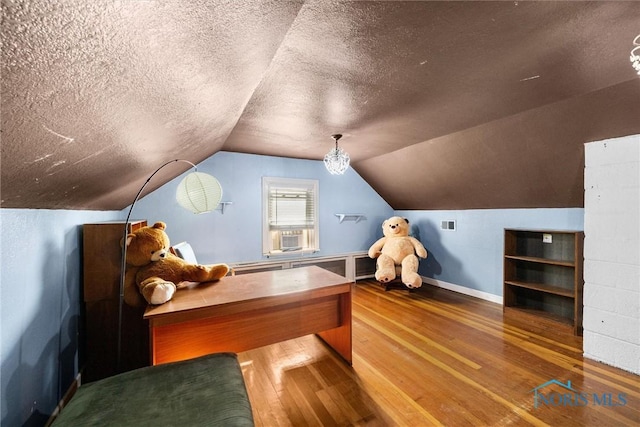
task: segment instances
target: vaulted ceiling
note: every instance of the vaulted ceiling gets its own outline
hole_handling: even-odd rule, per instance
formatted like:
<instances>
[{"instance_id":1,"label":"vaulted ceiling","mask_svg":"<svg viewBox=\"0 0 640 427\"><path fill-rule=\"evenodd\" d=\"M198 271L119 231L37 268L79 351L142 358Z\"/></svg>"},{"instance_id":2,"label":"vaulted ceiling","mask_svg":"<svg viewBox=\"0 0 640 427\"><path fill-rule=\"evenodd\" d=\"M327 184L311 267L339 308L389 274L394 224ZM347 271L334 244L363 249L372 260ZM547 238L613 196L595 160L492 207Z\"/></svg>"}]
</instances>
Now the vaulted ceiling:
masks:
<instances>
[{"instance_id":1,"label":"vaulted ceiling","mask_svg":"<svg viewBox=\"0 0 640 427\"><path fill-rule=\"evenodd\" d=\"M220 150L318 160L333 146L330 134L343 133L340 144L351 156L353 168L395 209L454 209L528 207L579 207L583 205L583 144L589 141L640 133L640 80L629 60L634 39L640 32L640 2L516 1L445 1L219 0L2 0L1 201L2 208L121 209L128 205L147 178L160 164L178 157L198 163ZM184 166L161 171L149 186L149 192L186 170Z\"/></svg>"}]
</instances>

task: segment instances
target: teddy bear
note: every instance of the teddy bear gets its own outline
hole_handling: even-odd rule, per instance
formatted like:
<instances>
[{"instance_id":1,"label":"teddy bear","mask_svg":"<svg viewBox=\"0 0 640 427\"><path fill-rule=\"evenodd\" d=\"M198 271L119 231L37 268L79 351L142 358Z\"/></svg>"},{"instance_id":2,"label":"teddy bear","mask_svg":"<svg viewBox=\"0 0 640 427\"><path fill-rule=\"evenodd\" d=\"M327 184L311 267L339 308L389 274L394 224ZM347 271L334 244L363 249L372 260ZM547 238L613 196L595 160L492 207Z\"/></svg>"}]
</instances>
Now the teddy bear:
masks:
<instances>
[{"instance_id":1,"label":"teddy bear","mask_svg":"<svg viewBox=\"0 0 640 427\"><path fill-rule=\"evenodd\" d=\"M227 275L229 268L227 264L197 265L188 262L170 252L170 241L168 236L165 232L166 226L165 222L157 222L152 226L142 227L127 235L126 242L121 242L121 245L126 244L126 263L124 291L124 298L126 303L131 306L143 306L145 299L148 304L159 305L171 300L181 282L205 282L216 281Z\"/></svg>"},{"instance_id":2,"label":"teddy bear","mask_svg":"<svg viewBox=\"0 0 640 427\"><path fill-rule=\"evenodd\" d=\"M375 278L380 282L385 283L395 279L397 272L396 267L400 267L401 280L408 288L413 289L422 287L422 278L417 274L419 261L418 257L427 258L427 251L419 240L409 235L409 220L398 216L394 216L384 221L382 227L384 236L377 241L370 247L368 254L370 258L377 258Z\"/></svg>"}]
</instances>

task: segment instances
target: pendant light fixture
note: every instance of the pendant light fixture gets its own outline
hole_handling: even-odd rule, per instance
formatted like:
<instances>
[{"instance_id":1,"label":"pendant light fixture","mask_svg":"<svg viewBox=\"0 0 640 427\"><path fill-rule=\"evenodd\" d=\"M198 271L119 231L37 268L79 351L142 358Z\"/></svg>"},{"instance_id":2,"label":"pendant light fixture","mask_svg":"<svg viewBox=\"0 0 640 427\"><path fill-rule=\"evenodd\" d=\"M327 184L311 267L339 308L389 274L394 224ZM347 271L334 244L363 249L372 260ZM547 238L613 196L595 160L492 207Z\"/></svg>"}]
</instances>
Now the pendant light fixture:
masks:
<instances>
[{"instance_id":1,"label":"pendant light fixture","mask_svg":"<svg viewBox=\"0 0 640 427\"><path fill-rule=\"evenodd\" d=\"M349 166L350 158L348 154L342 149L338 147L338 140L343 136L340 134L335 134L331 136L335 141L335 148L330 150L324 157L324 161L326 169L333 175L341 175L345 173Z\"/></svg>"},{"instance_id":2,"label":"pendant light fixture","mask_svg":"<svg viewBox=\"0 0 640 427\"><path fill-rule=\"evenodd\" d=\"M176 200L181 206L195 214L210 212L216 209L220 202L222 195L222 187L216 178L208 174L196 171L189 174L180 182L176 192Z\"/></svg>"},{"instance_id":3,"label":"pendant light fixture","mask_svg":"<svg viewBox=\"0 0 640 427\"><path fill-rule=\"evenodd\" d=\"M632 64L632 67L636 70L638 75L640 76L640 35L639 35L634 39L633 44L635 46L631 51L630 56L630 60Z\"/></svg>"}]
</instances>

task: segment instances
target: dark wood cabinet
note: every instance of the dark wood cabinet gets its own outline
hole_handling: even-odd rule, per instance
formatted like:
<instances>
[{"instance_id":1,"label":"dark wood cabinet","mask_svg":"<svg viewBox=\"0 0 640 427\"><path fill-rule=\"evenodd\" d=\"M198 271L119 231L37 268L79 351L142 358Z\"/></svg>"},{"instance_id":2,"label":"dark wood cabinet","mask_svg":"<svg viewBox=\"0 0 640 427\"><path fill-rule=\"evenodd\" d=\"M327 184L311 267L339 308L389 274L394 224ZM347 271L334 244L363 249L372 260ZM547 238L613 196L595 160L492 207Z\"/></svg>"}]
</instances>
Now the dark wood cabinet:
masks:
<instances>
[{"instance_id":1,"label":"dark wood cabinet","mask_svg":"<svg viewBox=\"0 0 640 427\"><path fill-rule=\"evenodd\" d=\"M544 326L565 328L577 335L582 335L583 285L583 247L584 233L580 231L536 230L506 229L504 239L504 316L534 322L539 325Z\"/></svg>"},{"instance_id":2,"label":"dark wood cabinet","mask_svg":"<svg viewBox=\"0 0 640 427\"><path fill-rule=\"evenodd\" d=\"M83 224L83 279L84 321L84 359L83 382L93 381L136 368L149 365L149 349L148 326L143 317L146 306L133 308L123 303L122 318L122 335L120 367L117 360L121 254L120 240L123 238L125 223L122 221L87 224ZM146 220L129 222L129 232L147 225Z\"/></svg>"}]
</instances>

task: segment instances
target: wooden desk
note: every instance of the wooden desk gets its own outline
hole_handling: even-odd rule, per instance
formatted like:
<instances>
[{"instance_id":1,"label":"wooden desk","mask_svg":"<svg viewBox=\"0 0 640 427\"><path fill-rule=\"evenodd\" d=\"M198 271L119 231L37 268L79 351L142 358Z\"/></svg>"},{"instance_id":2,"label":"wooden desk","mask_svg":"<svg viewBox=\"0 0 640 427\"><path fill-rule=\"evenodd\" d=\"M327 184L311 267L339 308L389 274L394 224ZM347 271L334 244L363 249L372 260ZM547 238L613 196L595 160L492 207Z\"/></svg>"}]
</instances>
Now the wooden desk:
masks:
<instances>
[{"instance_id":1,"label":"wooden desk","mask_svg":"<svg viewBox=\"0 0 640 427\"><path fill-rule=\"evenodd\" d=\"M346 278L316 266L245 274L223 278L219 282L205 283L179 290L170 301L162 305L148 307L143 317L149 321L151 357L153 365L191 358L215 352L239 352L314 333L320 337L351 365L352 361L351 284Z\"/></svg>"}]
</instances>

